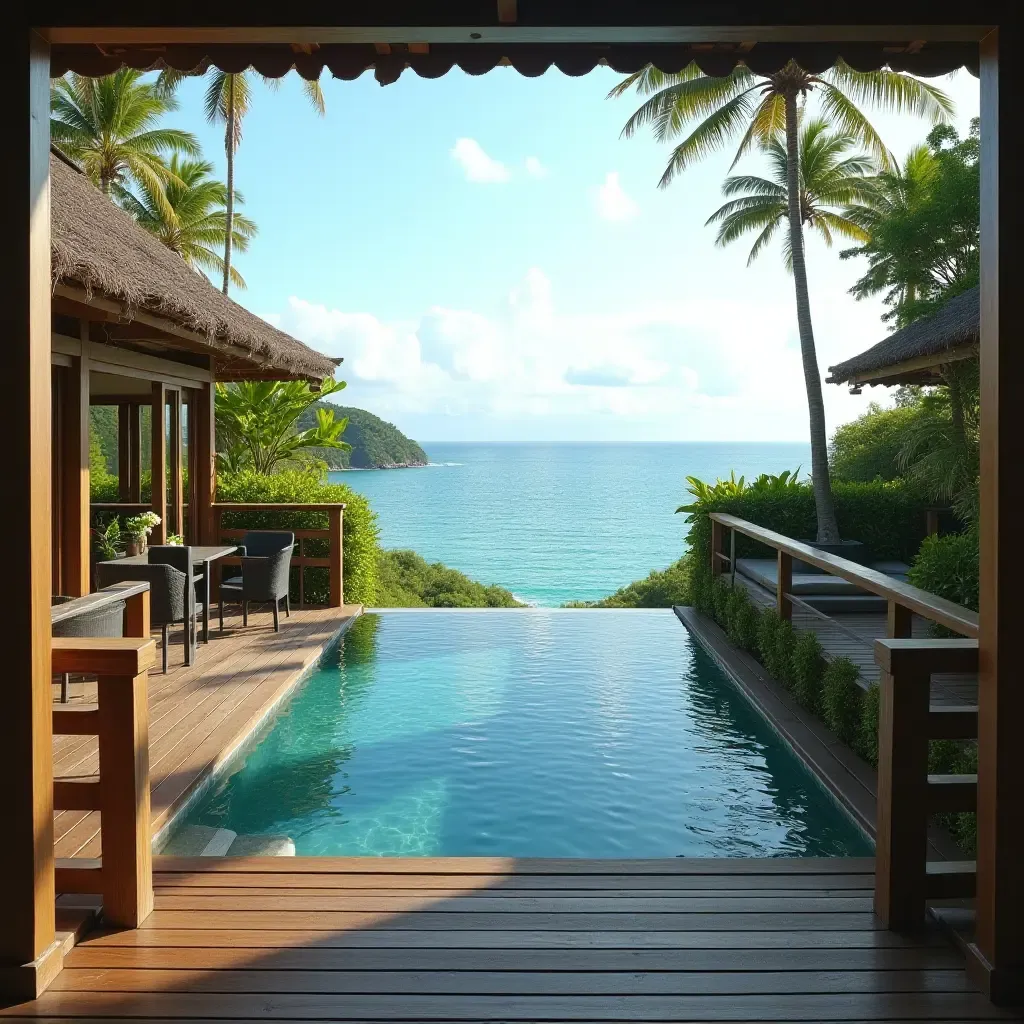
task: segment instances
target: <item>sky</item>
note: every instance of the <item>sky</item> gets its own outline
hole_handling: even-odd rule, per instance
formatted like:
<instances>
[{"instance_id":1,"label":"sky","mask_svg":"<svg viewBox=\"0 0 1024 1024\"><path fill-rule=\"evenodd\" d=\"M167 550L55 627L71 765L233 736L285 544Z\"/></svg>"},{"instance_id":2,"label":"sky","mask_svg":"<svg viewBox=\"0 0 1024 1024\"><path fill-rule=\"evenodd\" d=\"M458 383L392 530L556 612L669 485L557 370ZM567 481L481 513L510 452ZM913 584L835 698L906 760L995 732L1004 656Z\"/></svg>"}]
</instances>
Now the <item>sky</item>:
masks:
<instances>
[{"instance_id":1,"label":"sky","mask_svg":"<svg viewBox=\"0 0 1024 1024\"><path fill-rule=\"evenodd\" d=\"M292 73L274 90L257 83L236 159L236 186L260 232L236 264L249 286L231 297L293 336L343 362L338 374L348 385L336 400L375 412L420 441L805 441L809 435L792 285L776 244L747 268L749 241L718 248L706 219L718 206L735 149L727 147L658 189L670 148L645 134L624 141L619 131L637 104L635 97L605 98L620 76L602 67L578 79L554 70L532 80L500 67L476 78L456 70L430 81L406 71L396 83L381 88L369 72L353 82L323 78L327 116L317 117ZM810 237L807 268L820 371L884 338L881 301L855 301L847 291L865 267ZM202 119L202 81L187 81L167 122L192 130L223 177L223 131ZM897 158L924 139L930 126L919 118L868 113ZM845 388L824 385L829 432L887 394L880 388L852 397ZM978 81L963 71L936 81L955 99L960 131L978 111ZM762 171L757 156L744 159L740 171Z\"/></svg>"}]
</instances>

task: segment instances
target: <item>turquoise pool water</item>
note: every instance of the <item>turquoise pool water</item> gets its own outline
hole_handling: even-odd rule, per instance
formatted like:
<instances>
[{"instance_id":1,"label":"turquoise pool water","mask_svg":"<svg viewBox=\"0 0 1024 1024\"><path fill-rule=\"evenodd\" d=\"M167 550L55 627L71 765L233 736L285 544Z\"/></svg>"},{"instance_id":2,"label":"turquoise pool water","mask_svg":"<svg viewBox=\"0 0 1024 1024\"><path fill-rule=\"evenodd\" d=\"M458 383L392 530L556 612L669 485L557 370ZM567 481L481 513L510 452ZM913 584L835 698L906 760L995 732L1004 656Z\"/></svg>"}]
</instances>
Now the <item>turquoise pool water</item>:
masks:
<instances>
[{"instance_id":1,"label":"turquoise pool water","mask_svg":"<svg viewBox=\"0 0 1024 1024\"><path fill-rule=\"evenodd\" d=\"M294 840L298 855L636 857L690 856L863 855L871 851L868 842L701 650L669 610L571 611L531 609L483 611L389 611L360 617L331 656L277 716L269 732L190 811L184 823L221 826L242 834L286 834Z\"/></svg>"}]
</instances>

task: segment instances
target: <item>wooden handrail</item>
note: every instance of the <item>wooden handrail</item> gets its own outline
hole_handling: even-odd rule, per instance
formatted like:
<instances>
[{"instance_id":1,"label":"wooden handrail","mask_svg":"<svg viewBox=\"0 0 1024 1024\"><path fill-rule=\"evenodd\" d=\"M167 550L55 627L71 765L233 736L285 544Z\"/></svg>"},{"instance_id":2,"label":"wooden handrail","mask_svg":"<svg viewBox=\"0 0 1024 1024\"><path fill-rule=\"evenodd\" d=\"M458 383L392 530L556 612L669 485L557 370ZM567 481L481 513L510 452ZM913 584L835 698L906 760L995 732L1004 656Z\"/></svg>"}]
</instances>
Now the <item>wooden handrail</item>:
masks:
<instances>
[{"instance_id":1,"label":"wooden handrail","mask_svg":"<svg viewBox=\"0 0 1024 1024\"><path fill-rule=\"evenodd\" d=\"M113 584L99 591L59 604L51 606L51 625L77 616L86 612L92 612L116 602L123 601L136 596L149 588L148 582L126 581Z\"/></svg>"},{"instance_id":2,"label":"wooden handrail","mask_svg":"<svg viewBox=\"0 0 1024 1024\"><path fill-rule=\"evenodd\" d=\"M927 863L927 834L930 813L975 809L978 783L975 776L939 776L927 774L930 739L977 739L977 707L930 707L931 676L935 672L970 672L978 669L978 642L970 639L928 640L876 639L874 656L882 671L879 687L878 772L874 911L884 924L895 930L916 927L923 924L927 899L973 896L975 877L971 865L937 869Z\"/></svg>"},{"instance_id":3,"label":"wooden handrail","mask_svg":"<svg viewBox=\"0 0 1024 1024\"><path fill-rule=\"evenodd\" d=\"M55 888L58 893L102 893L104 918L110 925L137 928L153 910L148 723L148 669L156 659L156 645L149 635L149 591L147 586L127 598L125 619L130 635L122 638L53 638L53 670L98 674L98 698L96 708L53 709L53 732L57 735L98 735L99 774L85 779L54 779L54 809L99 811L101 815L101 858L59 860L55 870Z\"/></svg>"},{"instance_id":4,"label":"wooden handrail","mask_svg":"<svg viewBox=\"0 0 1024 1024\"><path fill-rule=\"evenodd\" d=\"M211 507L214 540L239 538L248 532L244 529L222 527L223 515L235 512L270 512L274 513L311 512L325 514L328 519L328 529L294 529L299 553L292 560L292 564L298 571L299 606L305 606L305 592L304 569L309 568L327 568L329 572L329 607L342 607L344 603L343 576L343 515L346 503L250 503L214 502ZM327 556L305 556L303 543L307 540L327 540L329 545ZM241 564L239 559L230 557L218 561L217 573L222 566Z\"/></svg>"},{"instance_id":5,"label":"wooden handrail","mask_svg":"<svg viewBox=\"0 0 1024 1024\"><path fill-rule=\"evenodd\" d=\"M784 571L794 558L815 566L888 600L890 607L890 635L906 635L909 624L899 610L912 612L970 638L977 638L979 630L977 613L945 599L859 564L824 551L753 523L725 513L711 512L709 517L722 533L726 529L740 533L777 550L780 561L780 585ZM718 562L729 559L714 542L722 535L713 530L712 557L714 573L719 573ZM788 590L780 586L779 604L782 615L789 609Z\"/></svg>"}]
</instances>

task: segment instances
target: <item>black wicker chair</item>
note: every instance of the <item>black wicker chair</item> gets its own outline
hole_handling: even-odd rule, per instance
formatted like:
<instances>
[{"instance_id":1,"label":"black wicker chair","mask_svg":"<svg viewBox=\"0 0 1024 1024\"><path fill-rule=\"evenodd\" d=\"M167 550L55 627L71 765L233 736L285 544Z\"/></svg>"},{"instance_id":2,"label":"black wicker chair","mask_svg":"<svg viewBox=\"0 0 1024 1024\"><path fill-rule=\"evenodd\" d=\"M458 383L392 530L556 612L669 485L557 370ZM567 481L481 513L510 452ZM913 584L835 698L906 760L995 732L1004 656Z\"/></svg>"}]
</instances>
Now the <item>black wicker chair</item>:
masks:
<instances>
[{"instance_id":1,"label":"black wicker chair","mask_svg":"<svg viewBox=\"0 0 1024 1024\"><path fill-rule=\"evenodd\" d=\"M190 576L193 582L191 590L192 607L189 619L192 624L193 635L192 640L193 653L197 651L198 625L198 615L203 612L204 589L205 579L202 570L197 574L192 558L191 548L183 545L155 545L148 548L147 555L149 564L167 564Z\"/></svg>"},{"instance_id":2,"label":"black wicker chair","mask_svg":"<svg viewBox=\"0 0 1024 1024\"><path fill-rule=\"evenodd\" d=\"M242 558L242 575L221 581L220 587L220 630L224 630L223 619L225 597L233 597L242 602L243 626L247 626L248 606L250 602L273 603L274 630L279 632L279 604L284 599L286 616L290 616L289 584L290 564L295 541L295 533L284 531L249 531L245 535L239 548Z\"/></svg>"},{"instance_id":3,"label":"black wicker chair","mask_svg":"<svg viewBox=\"0 0 1024 1024\"><path fill-rule=\"evenodd\" d=\"M126 564L117 561L96 563L97 585L102 588L118 582L144 580L150 584L150 616L152 625L161 627L163 644L162 655L163 672L167 672L169 626L182 622L184 638L184 663L191 666L195 633L194 624L196 609L194 596L189 600L187 588L188 575L168 564Z\"/></svg>"},{"instance_id":4,"label":"black wicker chair","mask_svg":"<svg viewBox=\"0 0 1024 1024\"><path fill-rule=\"evenodd\" d=\"M125 601L119 601L85 612L52 624L52 637L93 637L114 638L123 637ZM61 703L67 703L70 673L61 673ZM54 596L50 603L54 605L63 604L76 599L68 596Z\"/></svg>"}]
</instances>

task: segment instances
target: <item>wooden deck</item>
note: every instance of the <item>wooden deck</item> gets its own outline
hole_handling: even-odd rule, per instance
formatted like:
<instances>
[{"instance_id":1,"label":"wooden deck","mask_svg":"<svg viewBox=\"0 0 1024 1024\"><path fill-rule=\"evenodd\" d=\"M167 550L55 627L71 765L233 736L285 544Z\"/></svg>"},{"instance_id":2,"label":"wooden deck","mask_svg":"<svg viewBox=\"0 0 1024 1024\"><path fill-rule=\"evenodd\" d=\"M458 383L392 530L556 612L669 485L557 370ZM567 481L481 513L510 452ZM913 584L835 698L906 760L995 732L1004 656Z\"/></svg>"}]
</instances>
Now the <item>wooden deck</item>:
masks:
<instances>
[{"instance_id":1,"label":"wooden deck","mask_svg":"<svg viewBox=\"0 0 1024 1024\"><path fill-rule=\"evenodd\" d=\"M270 611L250 613L248 629L242 629L240 616L225 616L224 634L212 623L210 643L199 645L197 658L191 667L184 667L180 635L171 634L169 672L152 671L149 678L149 718L152 827L154 837L208 775L220 766L319 658L325 647L361 609L354 607L293 610L290 619L281 618L281 632L274 634ZM55 814L55 852L57 857L99 857L99 813L63 811ZM98 772L96 737L62 736L54 738L54 775L63 777L88 776ZM73 684L70 707L95 701L95 683Z\"/></svg>"},{"instance_id":2,"label":"wooden deck","mask_svg":"<svg viewBox=\"0 0 1024 1024\"><path fill-rule=\"evenodd\" d=\"M959 954L934 935L904 936L882 930L871 913L871 860L808 860L517 861L486 859L160 859L157 864L156 911L137 931L94 933L72 951L51 990L36 1001L0 1010L0 1016L64 1019L590 1021L973 1021L1020 1018L995 1008L969 986Z\"/></svg>"}]
</instances>

